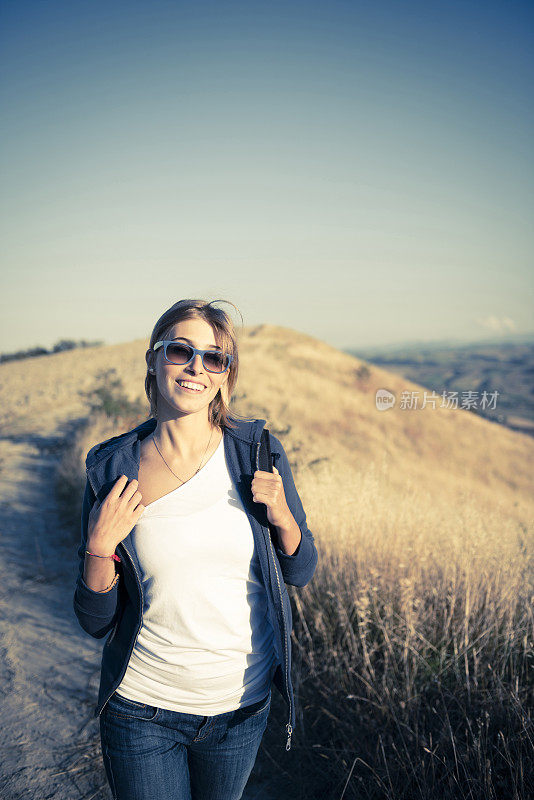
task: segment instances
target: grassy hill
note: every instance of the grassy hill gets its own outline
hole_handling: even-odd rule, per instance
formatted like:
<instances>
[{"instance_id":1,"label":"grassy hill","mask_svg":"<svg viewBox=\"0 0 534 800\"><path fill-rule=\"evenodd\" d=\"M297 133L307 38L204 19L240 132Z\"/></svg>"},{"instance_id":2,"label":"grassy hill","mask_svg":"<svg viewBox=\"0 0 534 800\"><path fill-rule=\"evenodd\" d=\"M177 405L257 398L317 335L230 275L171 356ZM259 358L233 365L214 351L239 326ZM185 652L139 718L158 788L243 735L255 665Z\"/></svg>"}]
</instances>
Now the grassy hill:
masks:
<instances>
[{"instance_id":1,"label":"grassy hill","mask_svg":"<svg viewBox=\"0 0 534 800\"><path fill-rule=\"evenodd\" d=\"M397 394L424 388L399 374L340 351L312 337L280 326L262 325L244 330L240 338L240 375L233 404L239 413L262 418L284 444L319 552L319 564L313 580L304 590L289 587L294 613L294 653L300 722L284 768L297 775L306 797L357 797L411 800L418 798L527 798L534 787L532 752L534 545L534 439L462 409L431 408L376 410L375 392L382 387ZM87 418L99 374L112 369L127 400L143 408L146 340L74 351L0 365L1 431L24 430L24 420L46 406L65 419ZM91 445L138 423L133 415L115 420L93 411L73 443L70 468L83 483L83 458ZM275 759L280 757L277 725L263 740Z\"/></svg>"}]
</instances>

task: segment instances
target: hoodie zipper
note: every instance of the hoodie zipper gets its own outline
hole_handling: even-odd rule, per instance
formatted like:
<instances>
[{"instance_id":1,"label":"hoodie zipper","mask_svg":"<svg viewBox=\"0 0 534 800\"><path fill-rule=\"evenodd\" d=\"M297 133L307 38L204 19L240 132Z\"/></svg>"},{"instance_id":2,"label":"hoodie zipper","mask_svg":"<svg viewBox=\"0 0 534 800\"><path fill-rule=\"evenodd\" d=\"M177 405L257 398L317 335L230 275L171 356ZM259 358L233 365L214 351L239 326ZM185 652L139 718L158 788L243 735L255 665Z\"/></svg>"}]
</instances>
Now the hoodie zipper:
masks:
<instances>
[{"instance_id":1,"label":"hoodie zipper","mask_svg":"<svg viewBox=\"0 0 534 800\"><path fill-rule=\"evenodd\" d=\"M292 708L291 696L289 689L288 652L287 654L287 637L286 624L281 587L278 570L276 564L275 554L273 549L270 531L268 531L268 539L272 555L272 559L275 571L280 597L282 615L284 631L284 647L285 663L286 685L289 703L289 720L286 726L288 736L286 744L286 752L291 748L292 724L291 726ZM256 444L256 469L259 470L259 454L261 441Z\"/></svg>"},{"instance_id":2,"label":"hoodie zipper","mask_svg":"<svg viewBox=\"0 0 534 800\"><path fill-rule=\"evenodd\" d=\"M133 644L130 648L127 659L125 661L125 667L116 685L117 687L123 679L131 654L134 648L142 626L142 623L144 602L142 586L138 573L132 558L124 546L122 546L120 551L126 554L131 564L136 577L139 590L140 603L139 614L140 619ZM103 704L98 716L100 716L105 706L114 692L116 686L108 696ZM88 470L86 470L87 477L96 498L96 492L91 480ZM118 627L118 621L112 634L108 639L106 643L109 643L113 637Z\"/></svg>"}]
</instances>

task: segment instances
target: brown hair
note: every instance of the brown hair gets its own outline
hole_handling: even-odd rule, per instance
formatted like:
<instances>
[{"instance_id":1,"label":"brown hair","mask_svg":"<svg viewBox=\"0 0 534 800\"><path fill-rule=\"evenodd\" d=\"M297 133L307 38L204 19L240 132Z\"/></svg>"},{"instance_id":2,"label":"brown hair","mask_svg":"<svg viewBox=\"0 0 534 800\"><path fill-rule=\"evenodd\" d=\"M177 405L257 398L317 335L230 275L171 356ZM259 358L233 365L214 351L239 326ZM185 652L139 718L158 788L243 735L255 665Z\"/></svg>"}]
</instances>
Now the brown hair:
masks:
<instances>
[{"instance_id":1,"label":"brown hair","mask_svg":"<svg viewBox=\"0 0 534 800\"><path fill-rule=\"evenodd\" d=\"M235 422L241 419L251 419L240 416L229 408L233 390L237 382L239 363L237 341L233 322L225 311L212 305L218 302L231 302L224 300L215 300L208 302L201 299L184 299L175 303L160 316L153 329L149 345L151 350L157 341L164 339L169 335L174 325L183 320L197 318L205 320L214 330L216 344L233 357L229 370L228 378L209 405L209 423L221 427L236 427ZM145 392L150 404L150 418L157 418L157 390L156 375L148 371L148 364L145 380Z\"/></svg>"}]
</instances>

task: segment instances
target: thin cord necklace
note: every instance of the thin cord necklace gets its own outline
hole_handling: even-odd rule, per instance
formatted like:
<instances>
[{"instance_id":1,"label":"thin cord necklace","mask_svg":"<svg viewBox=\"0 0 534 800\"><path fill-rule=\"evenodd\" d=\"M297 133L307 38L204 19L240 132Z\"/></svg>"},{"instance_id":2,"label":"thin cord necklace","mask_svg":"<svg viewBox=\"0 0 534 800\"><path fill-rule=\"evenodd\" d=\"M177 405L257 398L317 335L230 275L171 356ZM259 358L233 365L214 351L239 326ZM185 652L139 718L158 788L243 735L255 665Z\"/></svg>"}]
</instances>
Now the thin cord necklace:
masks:
<instances>
[{"instance_id":1,"label":"thin cord necklace","mask_svg":"<svg viewBox=\"0 0 534 800\"><path fill-rule=\"evenodd\" d=\"M170 467L164 458L156 443L155 439L153 439L154 444L158 452L166 465L175 477L176 477L183 483L188 482L182 480ZM204 458L211 442L212 437L213 433L213 428L212 428L209 441L205 451L203 455L199 466L195 473L187 480L189 480L200 471Z\"/></svg>"}]
</instances>

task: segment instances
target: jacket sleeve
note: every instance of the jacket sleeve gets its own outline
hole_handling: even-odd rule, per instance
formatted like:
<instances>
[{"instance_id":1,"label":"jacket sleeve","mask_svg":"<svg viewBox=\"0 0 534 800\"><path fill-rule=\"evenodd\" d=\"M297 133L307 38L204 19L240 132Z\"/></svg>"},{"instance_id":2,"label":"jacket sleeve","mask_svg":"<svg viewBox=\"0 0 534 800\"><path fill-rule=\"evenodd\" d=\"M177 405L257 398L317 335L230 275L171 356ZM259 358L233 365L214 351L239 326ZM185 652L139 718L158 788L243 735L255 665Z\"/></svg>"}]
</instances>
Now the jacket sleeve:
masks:
<instances>
[{"instance_id":1,"label":"jacket sleeve","mask_svg":"<svg viewBox=\"0 0 534 800\"><path fill-rule=\"evenodd\" d=\"M117 617L119 594L118 589L119 579L113 588L106 592L98 592L90 589L83 579L85 553L87 538L89 513L96 498L88 480L87 480L83 499L81 519L81 541L77 551L78 557L78 573L73 600L73 608L80 625L83 630L95 638L102 638L112 629Z\"/></svg>"},{"instance_id":2,"label":"jacket sleeve","mask_svg":"<svg viewBox=\"0 0 534 800\"><path fill-rule=\"evenodd\" d=\"M282 478L286 500L289 508L301 532L301 539L296 551L291 555L286 554L280 547L275 546L275 551L279 561L285 583L299 587L305 586L312 578L318 562L318 553L314 542L314 538L307 525L306 516L299 496L294 481L290 465L284 449L277 437L270 433L271 452L276 451L280 453L280 458L276 466Z\"/></svg>"}]
</instances>

